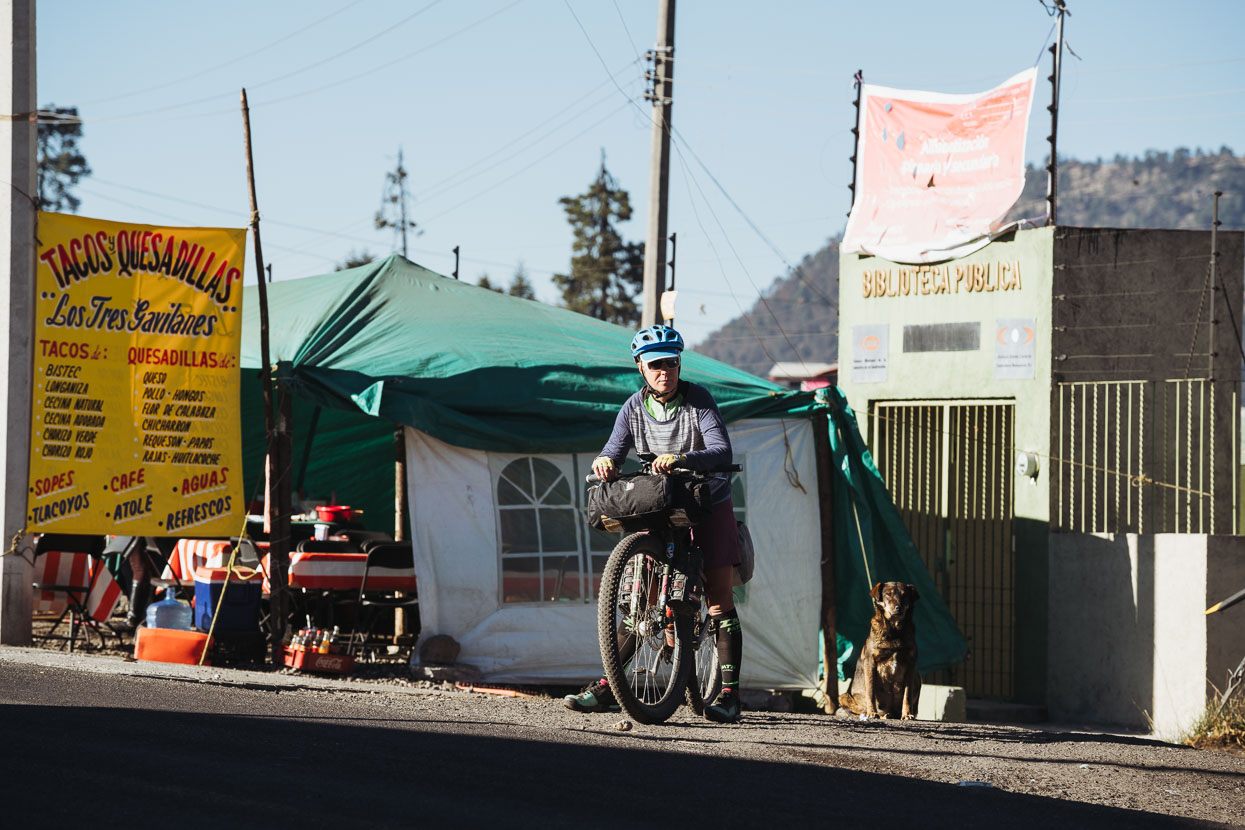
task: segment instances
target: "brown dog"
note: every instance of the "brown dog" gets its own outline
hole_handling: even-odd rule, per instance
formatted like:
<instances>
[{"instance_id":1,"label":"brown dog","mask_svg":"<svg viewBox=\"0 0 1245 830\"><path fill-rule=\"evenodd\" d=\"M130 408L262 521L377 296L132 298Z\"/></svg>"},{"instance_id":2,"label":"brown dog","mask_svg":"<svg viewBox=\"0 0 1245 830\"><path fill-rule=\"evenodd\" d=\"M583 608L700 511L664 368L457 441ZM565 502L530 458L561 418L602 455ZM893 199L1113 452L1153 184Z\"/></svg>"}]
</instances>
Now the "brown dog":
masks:
<instances>
[{"instance_id":1,"label":"brown dog","mask_svg":"<svg viewBox=\"0 0 1245 830\"><path fill-rule=\"evenodd\" d=\"M874 607L869 634L858 659L850 693L840 694L839 703L853 713L870 717L914 719L916 715L921 683L917 668L917 649L913 616L914 605L919 596L915 586L898 582L877 583L871 591Z\"/></svg>"}]
</instances>

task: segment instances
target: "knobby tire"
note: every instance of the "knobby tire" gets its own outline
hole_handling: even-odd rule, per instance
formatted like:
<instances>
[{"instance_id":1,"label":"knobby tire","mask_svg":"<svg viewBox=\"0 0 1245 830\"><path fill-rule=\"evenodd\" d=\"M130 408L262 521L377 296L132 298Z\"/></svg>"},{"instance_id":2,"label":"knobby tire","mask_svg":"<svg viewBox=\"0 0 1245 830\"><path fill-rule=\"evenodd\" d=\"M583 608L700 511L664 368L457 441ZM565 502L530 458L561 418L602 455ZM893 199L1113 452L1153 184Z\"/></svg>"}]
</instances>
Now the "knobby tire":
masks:
<instances>
[{"instance_id":1,"label":"knobby tire","mask_svg":"<svg viewBox=\"0 0 1245 830\"><path fill-rule=\"evenodd\" d=\"M696 715L703 715L705 704L714 702L721 689L721 676L717 654L715 634L707 610L707 605L703 600L699 617L700 625L699 630L693 633L693 667L687 683L685 696L686 702Z\"/></svg>"},{"instance_id":2,"label":"knobby tire","mask_svg":"<svg viewBox=\"0 0 1245 830\"><path fill-rule=\"evenodd\" d=\"M605 566L598 603L598 639L606 677L622 710L636 722L646 724L660 723L668 719L682 703L693 662L690 615L673 614L674 647L667 646L666 635L669 618L656 603L660 580L645 576L640 579L640 591L635 600L620 609L620 601L623 597L623 576L628 561L635 558L640 565L647 560L658 569L664 560L664 544L657 537L647 534L633 534L626 537L615 547Z\"/></svg>"}]
</instances>

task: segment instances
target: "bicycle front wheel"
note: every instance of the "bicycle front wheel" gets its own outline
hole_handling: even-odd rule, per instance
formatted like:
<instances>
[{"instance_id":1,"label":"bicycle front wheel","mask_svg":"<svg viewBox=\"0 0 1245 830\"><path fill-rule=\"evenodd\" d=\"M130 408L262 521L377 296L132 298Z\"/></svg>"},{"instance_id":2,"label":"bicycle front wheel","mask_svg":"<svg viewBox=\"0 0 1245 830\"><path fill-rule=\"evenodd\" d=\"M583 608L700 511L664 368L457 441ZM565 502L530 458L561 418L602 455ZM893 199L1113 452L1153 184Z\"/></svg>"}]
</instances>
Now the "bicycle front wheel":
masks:
<instances>
[{"instance_id":1,"label":"bicycle front wheel","mask_svg":"<svg viewBox=\"0 0 1245 830\"><path fill-rule=\"evenodd\" d=\"M682 702L692 664L690 620L686 615L670 613L667 606L658 602L665 548L660 539L648 534L631 534L616 546L605 567L598 599L598 637L605 675L623 711L638 723L659 723L669 718Z\"/></svg>"},{"instance_id":2,"label":"bicycle front wheel","mask_svg":"<svg viewBox=\"0 0 1245 830\"><path fill-rule=\"evenodd\" d=\"M707 604L703 599L701 611L696 620L692 634L693 668L686 687L686 702L696 715L703 715L705 704L714 702L721 689L721 676L716 647L716 631L708 615Z\"/></svg>"}]
</instances>

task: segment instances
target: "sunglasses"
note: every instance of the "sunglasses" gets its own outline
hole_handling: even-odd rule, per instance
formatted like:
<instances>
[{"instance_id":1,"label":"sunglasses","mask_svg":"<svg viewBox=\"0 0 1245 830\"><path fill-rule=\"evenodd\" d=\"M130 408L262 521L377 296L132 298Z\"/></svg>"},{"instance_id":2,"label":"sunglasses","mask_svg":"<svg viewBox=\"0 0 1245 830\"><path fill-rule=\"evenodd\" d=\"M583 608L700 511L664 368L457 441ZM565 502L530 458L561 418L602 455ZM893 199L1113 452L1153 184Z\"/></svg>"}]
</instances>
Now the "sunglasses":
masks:
<instances>
[{"instance_id":1,"label":"sunglasses","mask_svg":"<svg viewBox=\"0 0 1245 830\"><path fill-rule=\"evenodd\" d=\"M645 364L648 369L656 371L664 370L668 371L676 369L680 366L680 360L677 358L670 358L666 359L661 359L649 362Z\"/></svg>"}]
</instances>

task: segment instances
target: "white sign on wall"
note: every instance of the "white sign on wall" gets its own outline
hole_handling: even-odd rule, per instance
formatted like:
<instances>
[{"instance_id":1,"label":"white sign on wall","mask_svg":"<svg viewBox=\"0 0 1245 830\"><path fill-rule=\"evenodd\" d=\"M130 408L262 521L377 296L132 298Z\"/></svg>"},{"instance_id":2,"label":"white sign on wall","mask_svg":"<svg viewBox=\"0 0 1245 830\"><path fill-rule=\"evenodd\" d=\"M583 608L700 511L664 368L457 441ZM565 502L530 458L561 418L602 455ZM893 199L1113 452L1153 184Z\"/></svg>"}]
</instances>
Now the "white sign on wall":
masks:
<instances>
[{"instance_id":1,"label":"white sign on wall","mask_svg":"<svg viewBox=\"0 0 1245 830\"><path fill-rule=\"evenodd\" d=\"M888 338L889 324L870 324L852 327L851 378L854 383L883 382L887 381L889 345Z\"/></svg>"},{"instance_id":2,"label":"white sign on wall","mask_svg":"<svg viewBox=\"0 0 1245 830\"><path fill-rule=\"evenodd\" d=\"M1034 318L997 318L996 323L994 345L994 379L1033 379L1035 372L1036 342Z\"/></svg>"}]
</instances>

